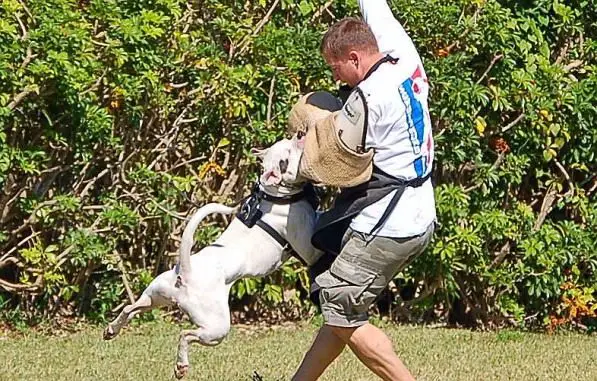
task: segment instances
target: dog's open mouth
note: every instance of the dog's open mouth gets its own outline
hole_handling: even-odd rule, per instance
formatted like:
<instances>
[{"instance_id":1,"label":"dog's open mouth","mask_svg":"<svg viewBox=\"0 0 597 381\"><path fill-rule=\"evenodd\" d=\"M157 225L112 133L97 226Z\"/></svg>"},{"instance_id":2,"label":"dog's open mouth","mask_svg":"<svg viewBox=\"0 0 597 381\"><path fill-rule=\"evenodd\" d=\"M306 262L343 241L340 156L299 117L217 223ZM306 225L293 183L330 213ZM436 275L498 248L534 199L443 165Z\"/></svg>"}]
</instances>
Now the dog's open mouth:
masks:
<instances>
[{"instance_id":1,"label":"dog's open mouth","mask_svg":"<svg viewBox=\"0 0 597 381\"><path fill-rule=\"evenodd\" d=\"M271 185L272 184L277 184L281 181L281 177L272 170L270 170L263 175L261 181L262 183Z\"/></svg>"}]
</instances>

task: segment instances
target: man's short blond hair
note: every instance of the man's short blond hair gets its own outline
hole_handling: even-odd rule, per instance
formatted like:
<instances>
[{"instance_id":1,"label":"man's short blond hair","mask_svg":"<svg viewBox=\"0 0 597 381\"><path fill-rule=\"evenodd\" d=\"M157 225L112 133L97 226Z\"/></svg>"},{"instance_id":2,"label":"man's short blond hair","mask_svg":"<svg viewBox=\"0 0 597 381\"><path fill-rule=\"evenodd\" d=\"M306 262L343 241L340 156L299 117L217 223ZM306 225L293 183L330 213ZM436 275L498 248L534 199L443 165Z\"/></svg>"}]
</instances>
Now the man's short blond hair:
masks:
<instances>
[{"instance_id":1,"label":"man's short blond hair","mask_svg":"<svg viewBox=\"0 0 597 381\"><path fill-rule=\"evenodd\" d=\"M367 24L361 19L350 17L333 24L325 34L322 40L320 48L321 54L325 57L336 59L345 58L351 50L374 54L379 52L378 44L373 33Z\"/></svg>"}]
</instances>

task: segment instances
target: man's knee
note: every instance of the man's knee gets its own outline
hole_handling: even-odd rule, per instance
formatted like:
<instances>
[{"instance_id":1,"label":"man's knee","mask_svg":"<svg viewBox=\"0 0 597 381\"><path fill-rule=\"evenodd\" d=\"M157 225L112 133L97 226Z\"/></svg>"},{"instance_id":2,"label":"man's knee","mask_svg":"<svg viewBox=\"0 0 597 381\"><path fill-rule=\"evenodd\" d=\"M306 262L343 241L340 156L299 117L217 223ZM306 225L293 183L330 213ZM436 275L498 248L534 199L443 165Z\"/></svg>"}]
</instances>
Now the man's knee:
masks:
<instances>
[{"instance_id":1,"label":"man's knee","mask_svg":"<svg viewBox=\"0 0 597 381\"><path fill-rule=\"evenodd\" d=\"M335 335L343 341L348 344L350 341L350 339L355 331L355 330L360 327L345 327L328 325L328 326Z\"/></svg>"}]
</instances>

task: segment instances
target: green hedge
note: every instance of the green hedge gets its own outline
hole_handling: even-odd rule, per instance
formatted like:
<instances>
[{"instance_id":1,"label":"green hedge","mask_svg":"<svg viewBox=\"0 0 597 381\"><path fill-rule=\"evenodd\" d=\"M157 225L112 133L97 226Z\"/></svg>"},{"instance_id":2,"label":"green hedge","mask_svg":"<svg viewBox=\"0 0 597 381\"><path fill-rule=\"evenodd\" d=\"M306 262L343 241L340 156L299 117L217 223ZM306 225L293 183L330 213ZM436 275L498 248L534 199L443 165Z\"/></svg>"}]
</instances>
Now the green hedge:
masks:
<instances>
[{"instance_id":1,"label":"green hedge","mask_svg":"<svg viewBox=\"0 0 597 381\"><path fill-rule=\"evenodd\" d=\"M186 215L198 205L215 200L232 204L240 199L254 180L258 167L248 152L250 147L270 144L284 134L286 113L301 92L324 89L334 91L335 85L317 49L322 35L333 20L358 13L357 3L304 0L186 2L177 0L140 0L135 2L111 0L5 0L0 5L0 304L4 318L32 322L59 316L85 316L102 321L174 262ZM440 227L428 252L399 276L386 297L392 304L392 317L414 321L443 320L472 325L518 325L554 327L569 323L580 327L595 326L597 270L597 210L596 193L597 119L597 11L591 0L565 2L538 0L532 2L468 0L430 1L396 0L391 5L419 48L432 86L430 103L436 144L435 184ZM282 271L265 280L241 280L232 291L235 303L247 302L246 294L270 307L278 305L306 276L296 263L288 263ZM226 221L213 220L197 232L200 245L214 239Z\"/></svg>"}]
</instances>

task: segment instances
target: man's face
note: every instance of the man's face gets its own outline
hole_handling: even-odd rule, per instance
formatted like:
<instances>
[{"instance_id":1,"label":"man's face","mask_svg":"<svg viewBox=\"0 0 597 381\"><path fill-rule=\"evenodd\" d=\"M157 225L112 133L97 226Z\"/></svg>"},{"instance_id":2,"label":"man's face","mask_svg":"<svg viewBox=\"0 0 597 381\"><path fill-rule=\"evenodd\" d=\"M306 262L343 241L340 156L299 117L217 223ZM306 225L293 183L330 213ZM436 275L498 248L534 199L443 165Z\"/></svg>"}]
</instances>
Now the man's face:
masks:
<instances>
[{"instance_id":1,"label":"man's face","mask_svg":"<svg viewBox=\"0 0 597 381\"><path fill-rule=\"evenodd\" d=\"M352 87L356 86L360 82L361 78L359 68L359 56L352 52L345 57L341 58L326 56L324 56L325 61L330 67L333 74L334 80L343 82Z\"/></svg>"}]
</instances>

